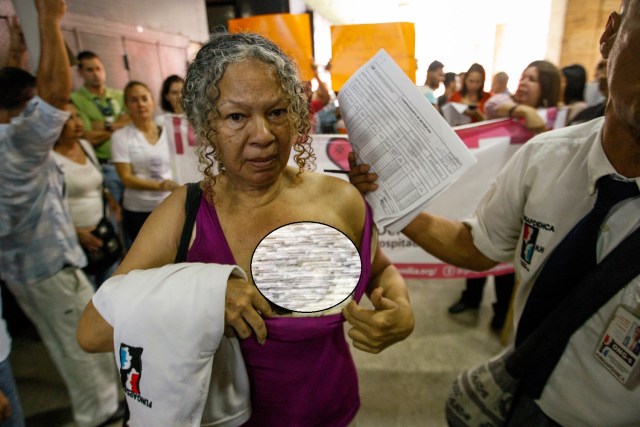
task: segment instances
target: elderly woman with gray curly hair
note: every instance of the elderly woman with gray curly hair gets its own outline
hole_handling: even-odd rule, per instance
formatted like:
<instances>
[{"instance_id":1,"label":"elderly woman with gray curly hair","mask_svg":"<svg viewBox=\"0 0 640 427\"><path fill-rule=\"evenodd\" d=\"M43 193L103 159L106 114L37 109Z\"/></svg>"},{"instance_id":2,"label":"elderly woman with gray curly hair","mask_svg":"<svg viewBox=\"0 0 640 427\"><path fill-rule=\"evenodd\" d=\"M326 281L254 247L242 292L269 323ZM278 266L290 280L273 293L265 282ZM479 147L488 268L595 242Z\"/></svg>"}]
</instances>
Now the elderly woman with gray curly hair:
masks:
<instances>
[{"instance_id":1,"label":"elderly woman with gray curly hair","mask_svg":"<svg viewBox=\"0 0 640 427\"><path fill-rule=\"evenodd\" d=\"M225 310L225 330L238 336L250 383L252 415L247 425L320 425L346 426L353 420L359 407L357 376L343 328L344 319L352 325L348 333L356 349L377 353L408 336L413 329L414 319L405 282L378 245L370 209L355 187L340 179L312 172L314 157L309 134L308 107L295 64L272 42L256 34L223 34L215 36L200 50L187 73L182 101L188 118L200 141L199 155L204 178L201 182L202 194L191 243L186 256L186 261L237 265L249 273L253 251L262 239L271 231L290 223L311 222L326 224L342 232L356 244L363 264L361 277L351 301L339 312L316 317L294 317L281 314L262 296L252 281L234 278L227 282ZM173 262L185 217L184 208L187 190L183 187L173 192L152 214L116 274L162 266ZM80 344L89 351L111 351L110 327L91 304L85 310L79 331ZM358 303L365 292L374 308L363 308ZM295 166L287 165L293 149Z\"/></svg>"}]
</instances>

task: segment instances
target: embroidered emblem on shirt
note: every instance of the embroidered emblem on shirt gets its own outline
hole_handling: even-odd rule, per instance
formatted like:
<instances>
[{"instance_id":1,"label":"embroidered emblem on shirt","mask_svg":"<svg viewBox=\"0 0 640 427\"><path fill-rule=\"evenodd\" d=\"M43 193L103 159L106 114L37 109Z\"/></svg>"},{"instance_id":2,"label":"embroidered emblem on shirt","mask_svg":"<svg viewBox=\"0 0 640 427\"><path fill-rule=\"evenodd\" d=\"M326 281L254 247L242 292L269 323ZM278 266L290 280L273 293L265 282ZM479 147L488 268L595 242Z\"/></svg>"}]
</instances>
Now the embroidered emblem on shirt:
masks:
<instances>
[{"instance_id":1,"label":"embroidered emblem on shirt","mask_svg":"<svg viewBox=\"0 0 640 427\"><path fill-rule=\"evenodd\" d=\"M142 358L143 348L130 346L121 342L119 354L120 364L120 375L121 383L127 396L149 408L152 408L152 402L145 398L141 395L140 384L142 372Z\"/></svg>"},{"instance_id":2,"label":"embroidered emblem on shirt","mask_svg":"<svg viewBox=\"0 0 640 427\"><path fill-rule=\"evenodd\" d=\"M533 259L535 252L544 253L544 247L541 247L538 243L538 239L540 235L540 231L543 230L552 232L556 231L553 225L541 222L530 218L524 215L524 220L522 236L522 243L520 255L520 262L523 268L524 268L528 271Z\"/></svg>"},{"instance_id":3,"label":"embroidered emblem on shirt","mask_svg":"<svg viewBox=\"0 0 640 427\"><path fill-rule=\"evenodd\" d=\"M524 224L523 233L523 240L520 257L523 262L530 264L533 256L537 239L539 233L539 229L528 224Z\"/></svg>"}]
</instances>

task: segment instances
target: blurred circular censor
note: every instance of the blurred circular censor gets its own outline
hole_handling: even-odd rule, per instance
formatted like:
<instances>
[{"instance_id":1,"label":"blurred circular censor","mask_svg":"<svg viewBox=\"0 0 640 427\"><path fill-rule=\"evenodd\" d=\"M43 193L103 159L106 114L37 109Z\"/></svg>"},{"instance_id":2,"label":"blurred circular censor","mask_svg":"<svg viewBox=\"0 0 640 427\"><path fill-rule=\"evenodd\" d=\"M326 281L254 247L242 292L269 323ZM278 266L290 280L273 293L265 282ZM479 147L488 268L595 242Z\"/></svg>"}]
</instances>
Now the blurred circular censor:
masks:
<instances>
[{"instance_id":1,"label":"blurred circular censor","mask_svg":"<svg viewBox=\"0 0 640 427\"><path fill-rule=\"evenodd\" d=\"M251 273L255 284L264 297L272 303L287 310L305 313L317 312L329 309L346 300L354 292L360 278L362 267L360 258L356 245L343 233L335 228L322 223L310 222L298 222L285 225L273 231L263 238L254 251L251 261Z\"/></svg>"}]
</instances>

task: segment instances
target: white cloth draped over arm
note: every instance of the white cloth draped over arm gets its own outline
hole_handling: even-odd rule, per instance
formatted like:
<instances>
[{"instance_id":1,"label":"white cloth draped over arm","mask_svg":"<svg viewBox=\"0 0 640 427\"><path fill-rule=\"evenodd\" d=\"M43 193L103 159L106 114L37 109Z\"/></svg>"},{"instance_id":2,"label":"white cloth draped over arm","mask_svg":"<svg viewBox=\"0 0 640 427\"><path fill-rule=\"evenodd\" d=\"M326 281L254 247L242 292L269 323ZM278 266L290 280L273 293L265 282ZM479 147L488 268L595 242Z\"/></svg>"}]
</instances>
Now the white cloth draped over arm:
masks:
<instances>
[{"instance_id":1,"label":"white cloth draped over arm","mask_svg":"<svg viewBox=\"0 0 640 427\"><path fill-rule=\"evenodd\" d=\"M134 270L127 274L113 277L103 284L93 298L93 303L98 311L114 329L114 352L131 415L130 426L200 426L202 415L209 392L213 358L223 338L225 296L227 280L231 274L246 278L245 274L238 266L197 263L181 263L147 270ZM232 406L236 413L222 413L218 425L238 425L247 420L250 413L248 381L242 360L234 375L239 382L241 390L232 390Z\"/></svg>"}]
</instances>

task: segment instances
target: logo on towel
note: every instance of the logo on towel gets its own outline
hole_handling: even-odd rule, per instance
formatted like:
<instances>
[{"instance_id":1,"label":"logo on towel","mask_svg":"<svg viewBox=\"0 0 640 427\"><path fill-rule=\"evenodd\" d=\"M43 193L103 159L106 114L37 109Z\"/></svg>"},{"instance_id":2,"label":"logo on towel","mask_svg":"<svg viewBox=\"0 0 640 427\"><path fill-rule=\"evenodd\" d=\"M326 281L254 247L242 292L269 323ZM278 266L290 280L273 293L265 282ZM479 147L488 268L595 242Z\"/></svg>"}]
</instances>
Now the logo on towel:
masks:
<instances>
[{"instance_id":1,"label":"logo on towel","mask_svg":"<svg viewBox=\"0 0 640 427\"><path fill-rule=\"evenodd\" d=\"M140 384L142 372L142 358L143 348L130 346L121 342L119 351L120 369L120 375L121 383L124 389L125 394L132 399L150 408L152 407L152 402L145 398L141 395Z\"/></svg>"}]
</instances>

